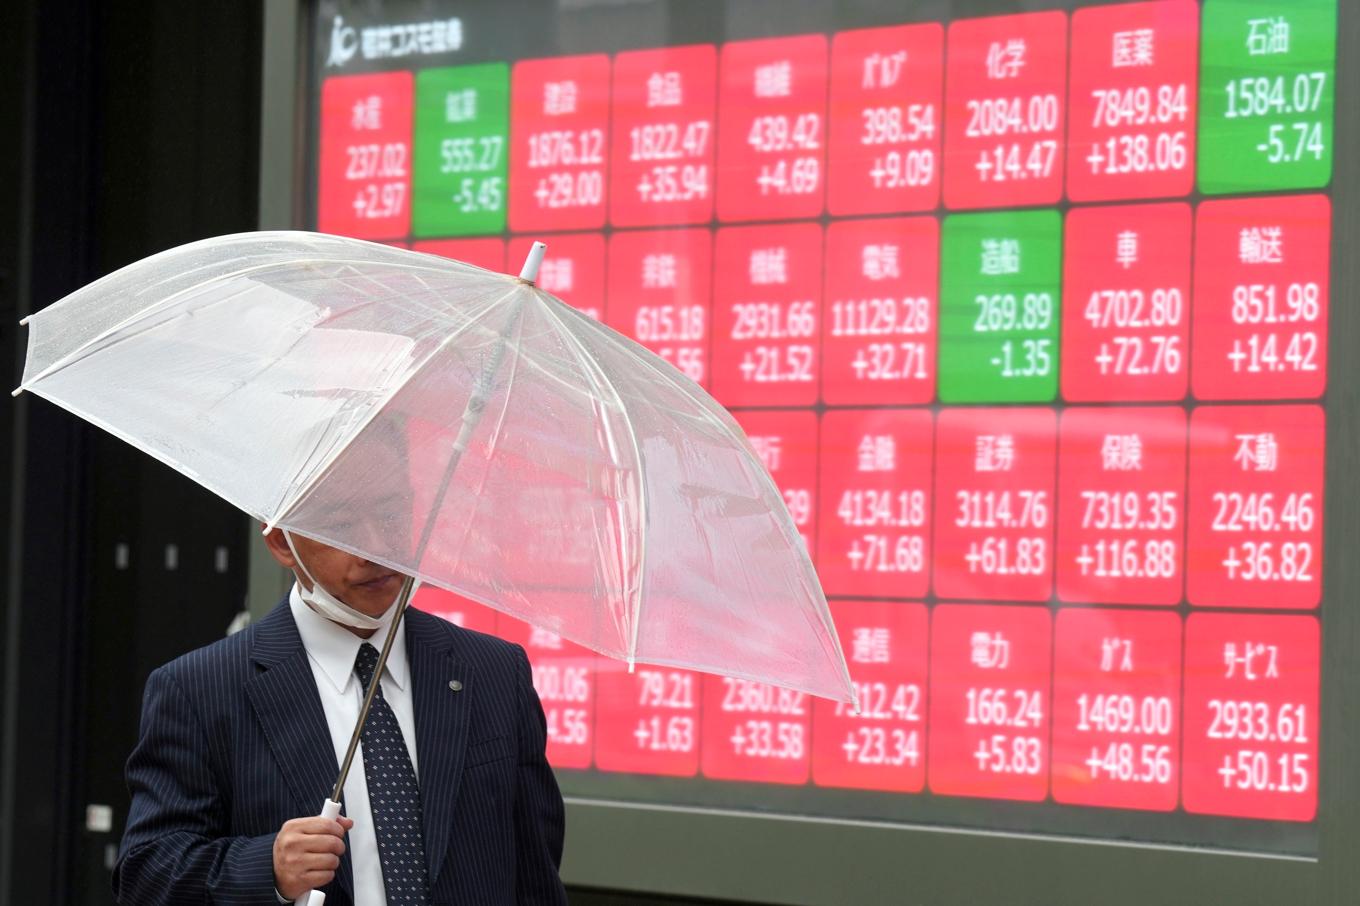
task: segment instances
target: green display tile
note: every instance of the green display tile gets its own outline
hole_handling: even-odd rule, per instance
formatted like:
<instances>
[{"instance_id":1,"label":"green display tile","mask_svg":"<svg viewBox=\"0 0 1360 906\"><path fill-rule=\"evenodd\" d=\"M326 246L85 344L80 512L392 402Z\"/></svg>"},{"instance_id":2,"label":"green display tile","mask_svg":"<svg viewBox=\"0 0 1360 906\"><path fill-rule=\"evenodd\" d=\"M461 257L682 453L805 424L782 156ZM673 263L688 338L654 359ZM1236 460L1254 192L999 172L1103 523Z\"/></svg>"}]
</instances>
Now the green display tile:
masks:
<instances>
[{"instance_id":1,"label":"green display tile","mask_svg":"<svg viewBox=\"0 0 1360 906\"><path fill-rule=\"evenodd\" d=\"M1208 0L1203 11L1198 149L1198 186L1206 194L1323 187L1329 182L1332 171L1334 86L1337 15L1337 0Z\"/></svg>"},{"instance_id":2,"label":"green display tile","mask_svg":"<svg viewBox=\"0 0 1360 906\"><path fill-rule=\"evenodd\" d=\"M939 399L946 403L997 402L1047 402L1055 399L1058 384L1061 271L1061 216L1056 210L951 215L943 221L939 333Z\"/></svg>"},{"instance_id":3,"label":"green display tile","mask_svg":"<svg viewBox=\"0 0 1360 906\"><path fill-rule=\"evenodd\" d=\"M498 233L505 229L507 188L509 68L504 62L420 71L416 79L412 226L415 236L423 238Z\"/></svg>"}]
</instances>

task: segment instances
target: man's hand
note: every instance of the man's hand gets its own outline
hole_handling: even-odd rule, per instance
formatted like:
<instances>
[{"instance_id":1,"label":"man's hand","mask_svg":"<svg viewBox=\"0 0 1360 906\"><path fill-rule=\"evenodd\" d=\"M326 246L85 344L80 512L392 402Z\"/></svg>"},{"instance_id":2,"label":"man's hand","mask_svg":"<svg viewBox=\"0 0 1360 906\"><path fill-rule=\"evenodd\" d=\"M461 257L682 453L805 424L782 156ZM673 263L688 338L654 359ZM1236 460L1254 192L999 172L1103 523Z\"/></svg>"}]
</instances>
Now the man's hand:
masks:
<instances>
[{"instance_id":1,"label":"man's hand","mask_svg":"<svg viewBox=\"0 0 1360 906\"><path fill-rule=\"evenodd\" d=\"M343 836L353 825L352 819L341 816L335 820L319 817L298 818L286 822L277 834L273 847L273 864L276 887L281 895L291 901L310 890L322 887L333 879L345 849Z\"/></svg>"}]
</instances>

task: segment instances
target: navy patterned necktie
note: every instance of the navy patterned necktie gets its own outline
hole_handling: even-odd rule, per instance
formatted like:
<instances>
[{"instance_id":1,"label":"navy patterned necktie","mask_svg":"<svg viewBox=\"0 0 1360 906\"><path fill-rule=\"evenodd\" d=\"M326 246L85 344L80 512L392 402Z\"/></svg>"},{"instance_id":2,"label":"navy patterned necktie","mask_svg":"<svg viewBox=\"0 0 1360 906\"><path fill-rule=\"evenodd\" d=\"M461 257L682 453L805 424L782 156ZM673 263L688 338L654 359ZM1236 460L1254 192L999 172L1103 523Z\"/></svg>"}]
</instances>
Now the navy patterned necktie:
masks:
<instances>
[{"instance_id":1,"label":"navy patterned necktie","mask_svg":"<svg viewBox=\"0 0 1360 906\"><path fill-rule=\"evenodd\" d=\"M364 766L371 813L376 834L387 905L392 906L424 906L427 902L427 869L423 842L420 795L416 774L394 712L384 698L380 684L361 735ZM366 642L360 646L354 668L366 695L380 654L374 646Z\"/></svg>"}]
</instances>

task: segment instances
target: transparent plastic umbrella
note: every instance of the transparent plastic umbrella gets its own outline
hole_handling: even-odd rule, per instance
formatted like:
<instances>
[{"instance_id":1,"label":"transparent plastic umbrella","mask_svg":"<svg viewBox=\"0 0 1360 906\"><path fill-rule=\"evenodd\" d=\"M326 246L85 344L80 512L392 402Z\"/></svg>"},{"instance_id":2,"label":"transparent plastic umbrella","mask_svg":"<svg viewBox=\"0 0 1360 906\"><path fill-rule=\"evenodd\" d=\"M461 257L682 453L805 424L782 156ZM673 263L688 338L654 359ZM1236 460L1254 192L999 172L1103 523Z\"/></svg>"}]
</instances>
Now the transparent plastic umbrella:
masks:
<instances>
[{"instance_id":1,"label":"transparent plastic umbrella","mask_svg":"<svg viewBox=\"0 0 1360 906\"><path fill-rule=\"evenodd\" d=\"M535 254L519 278L428 255L324 234L277 232L230 235L182 246L130 265L30 316L23 389L50 400L169 464L261 521L366 557L429 583L461 594L609 656L766 682L850 703L855 695L823 593L779 492L733 418L702 389L654 354L534 286Z\"/></svg>"}]
</instances>

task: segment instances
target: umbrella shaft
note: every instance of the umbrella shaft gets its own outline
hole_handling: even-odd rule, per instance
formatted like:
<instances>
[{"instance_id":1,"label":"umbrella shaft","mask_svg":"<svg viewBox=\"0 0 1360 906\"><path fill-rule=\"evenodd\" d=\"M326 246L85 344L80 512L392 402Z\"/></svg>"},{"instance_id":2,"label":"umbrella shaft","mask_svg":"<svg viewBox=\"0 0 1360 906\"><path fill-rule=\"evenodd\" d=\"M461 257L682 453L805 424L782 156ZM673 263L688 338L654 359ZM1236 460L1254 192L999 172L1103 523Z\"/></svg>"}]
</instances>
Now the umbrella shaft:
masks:
<instances>
[{"instance_id":1,"label":"umbrella shaft","mask_svg":"<svg viewBox=\"0 0 1360 906\"><path fill-rule=\"evenodd\" d=\"M490 361L479 376L464 411L459 434L455 441L438 488L415 550L417 561L421 559L431 536L453 475L474 431L480 423L489 399L496 375L506 354L511 327L509 322L499 337ZM407 577L402 585L396 605L397 609L374 671L374 676L365 698L331 797L332 801L339 801L375 694L393 642L413 590L415 578Z\"/></svg>"},{"instance_id":2,"label":"umbrella shaft","mask_svg":"<svg viewBox=\"0 0 1360 906\"><path fill-rule=\"evenodd\" d=\"M406 577L402 584L396 603L396 610L373 673L373 677L366 694L334 788L330 797L332 801L340 802L344 786L360 741L362 732L374 698L379 687L379 681L388 659L397 632L401 630L401 620L408 605L415 584L413 577Z\"/></svg>"},{"instance_id":3,"label":"umbrella shaft","mask_svg":"<svg viewBox=\"0 0 1360 906\"><path fill-rule=\"evenodd\" d=\"M470 443L472 435L480 424L488 404L495 380L505 357L509 343L509 335L522 307L522 303L516 308L516 318L509 320L500 334L490 362L486 364L476 381L463 413L459 432L450 451L450 456L428 513L415 549L415 555L418 563L422 561L453 476L463 455Z\"/></svg>"}]
</instances>

